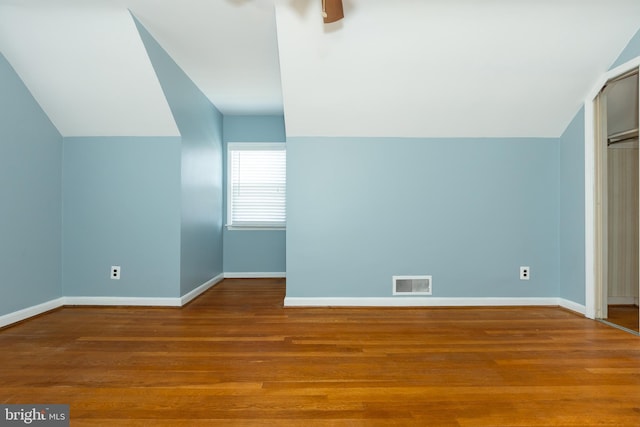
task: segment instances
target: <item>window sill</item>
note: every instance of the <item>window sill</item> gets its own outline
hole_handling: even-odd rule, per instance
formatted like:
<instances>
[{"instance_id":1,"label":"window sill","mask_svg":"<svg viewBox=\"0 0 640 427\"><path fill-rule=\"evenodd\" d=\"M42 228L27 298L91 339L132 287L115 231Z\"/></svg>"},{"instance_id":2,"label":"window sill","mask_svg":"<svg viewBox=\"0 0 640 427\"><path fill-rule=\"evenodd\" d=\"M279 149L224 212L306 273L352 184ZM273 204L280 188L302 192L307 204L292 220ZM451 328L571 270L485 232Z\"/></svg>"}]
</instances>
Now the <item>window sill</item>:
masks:
<instances>
[{"instance_id":1,"label":"window sill","mask_svg":"<svg viewBox=\"0 0 640 427\"><path fill-rule=\"evenodd\" d=\"M282 226L283 227L273 226L247 226L229 225L225 225L227 230L232 231L286 231L286 227Z\"/></svg>"}]
</instances>

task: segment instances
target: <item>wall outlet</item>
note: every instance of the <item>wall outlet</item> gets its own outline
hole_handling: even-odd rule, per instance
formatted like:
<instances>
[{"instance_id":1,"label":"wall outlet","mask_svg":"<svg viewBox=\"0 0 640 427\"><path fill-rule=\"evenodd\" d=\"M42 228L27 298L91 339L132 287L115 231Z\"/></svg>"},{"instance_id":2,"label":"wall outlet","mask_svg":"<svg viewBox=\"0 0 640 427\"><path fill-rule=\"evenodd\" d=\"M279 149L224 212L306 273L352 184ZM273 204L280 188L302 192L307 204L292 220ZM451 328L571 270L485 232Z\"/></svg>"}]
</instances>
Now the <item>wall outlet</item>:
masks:
<instances>
[{"instance_id":1,"label":"wall outlet","mask_svg":"<svg viewBox=\"0 0 640 427\"><path fill-rule=\"evenodd\" d=\"M111 270L110 277L112 280L119 280L120 278L121 267L119 266L111 266Z\"/></svg>"},{"instance_id":2,"label":"wall outlet","mask_svg":"<svg viewBox=\"0 0 640 427\"><path fill-rule=\"evenodd\" d=\"M530 278L530 267L528 266L521 266L520 269L520 280L529 280Z\"/></svg>"}]
</instances>

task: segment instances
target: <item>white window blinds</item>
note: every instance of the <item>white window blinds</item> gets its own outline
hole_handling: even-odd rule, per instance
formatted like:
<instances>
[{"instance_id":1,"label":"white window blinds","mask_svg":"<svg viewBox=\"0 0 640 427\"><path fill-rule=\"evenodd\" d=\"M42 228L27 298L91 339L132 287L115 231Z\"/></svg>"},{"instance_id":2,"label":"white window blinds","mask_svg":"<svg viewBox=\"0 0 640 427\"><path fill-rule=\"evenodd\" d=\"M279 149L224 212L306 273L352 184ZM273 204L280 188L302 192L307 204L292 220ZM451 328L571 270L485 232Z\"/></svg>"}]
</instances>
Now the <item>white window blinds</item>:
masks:
<instances>
[{"instance_id":1,"label":"white window blinds","mask_svg":"<svg viewBox=\"0 0 640 427\"><path fill-rule=\"evenodd\" d=\"M286 152L284 143L228 143L228 227L285 228L286 222Z\"/></svg>"}]
</instances>

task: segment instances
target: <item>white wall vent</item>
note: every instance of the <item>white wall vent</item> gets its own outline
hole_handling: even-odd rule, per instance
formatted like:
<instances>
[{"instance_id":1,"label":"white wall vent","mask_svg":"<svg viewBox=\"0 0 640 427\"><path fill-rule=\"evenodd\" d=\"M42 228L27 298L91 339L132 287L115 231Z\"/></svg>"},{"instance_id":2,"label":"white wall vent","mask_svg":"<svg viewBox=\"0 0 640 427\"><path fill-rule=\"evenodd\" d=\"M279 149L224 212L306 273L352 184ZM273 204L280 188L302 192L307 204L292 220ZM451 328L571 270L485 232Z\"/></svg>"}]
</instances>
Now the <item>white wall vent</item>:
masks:
<instances>
[{"instance_id":1,"label":"white wall vent","mask_svg":"<svg viewBox=\"0 0 640 427\"><path fill-rule=\"evenodd\" d=\"M432 295L432 276L428 275L423 276L393 276L393 295Z\"/></svg>"}]
</instances>

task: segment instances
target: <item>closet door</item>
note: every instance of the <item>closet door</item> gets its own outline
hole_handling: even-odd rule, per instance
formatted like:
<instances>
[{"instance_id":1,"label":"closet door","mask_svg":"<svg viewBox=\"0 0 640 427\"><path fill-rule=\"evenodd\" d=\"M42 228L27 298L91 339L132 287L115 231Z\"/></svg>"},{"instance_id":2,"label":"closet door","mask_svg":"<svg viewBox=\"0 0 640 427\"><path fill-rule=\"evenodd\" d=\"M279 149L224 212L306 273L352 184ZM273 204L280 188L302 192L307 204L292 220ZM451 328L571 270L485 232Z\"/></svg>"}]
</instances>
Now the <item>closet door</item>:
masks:
<instances>
[{"instance_id":1,"label":"closet door","mask_svg":"<svg viewBox=\"0 0 640 427\"><path fill-rule=\"evenodd\" d=\"M608 305L627 306L635 304L639 285L639 261L640 257L639 244L639 189L638 159L639 152L637 143L619 146L612 145L607 149L608 195L608 279Z\"/></svg>"},{"instance_id":2,"label":"closet door","mask_svg":"<svg viewBox=\"0 0 640 427\"><path fill-rule=\"evenodd\" d=\"M639 235L640 221L640 186L638 136L638 126L640 114L638 103L640 91L638 84L638 70L608 82L602 94L605 106L603 130L606 136L606 153L603 160L604 182L603 215L605 219L603 225L606 245L603 274L606 285L605 306L602 314L611 322L632 330L640 331L640 310L638 306L638 298L640 291L640 239Z\"/></svg>"}]
</instances>

